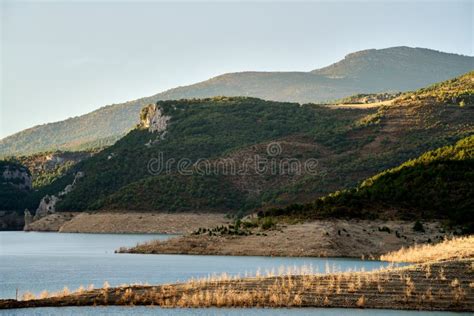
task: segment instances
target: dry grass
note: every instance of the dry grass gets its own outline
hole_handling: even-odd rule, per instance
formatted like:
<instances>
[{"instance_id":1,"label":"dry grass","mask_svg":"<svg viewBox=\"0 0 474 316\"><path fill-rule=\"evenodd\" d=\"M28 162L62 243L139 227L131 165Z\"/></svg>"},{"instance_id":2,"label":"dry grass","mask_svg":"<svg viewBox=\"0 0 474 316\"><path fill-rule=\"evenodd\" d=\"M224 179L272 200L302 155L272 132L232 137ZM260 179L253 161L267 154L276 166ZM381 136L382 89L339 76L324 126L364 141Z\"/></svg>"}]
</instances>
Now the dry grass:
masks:
<instances>
[{"instance_id":1,"label":"dry grass","mask_svg":"<svg viewBox=\"0 0 474 316\"><path fill-rule=\"evenodd\" d=\"M450 239L446 239L439 243L432 245L431 244L417 245L407 248L403 248L397 251L391 252L381 256L381 260L395 262L409 262L418 263L434 261L450 260L468 258L474 258L474 235L465 237L457 237Z\"/></svg>"},{"instance_id":2,"label":"dry grass","mask_svg":"<svg viewBox=\"0 0 474 316\"><path fill-rule=\"evenodd\" d=\"M260 272L250 277L231 276L227 274L209 276L204 278L192 279L184 283L158 286L140 285L125 285L118 287L110 287L87 291L82 287L69 295L63 296L64 290L56 296L35 300L30 293L25 293L25 301L0 302L0 308L51 306L112 305L155 305L165 307L322 307L377 308L440 310L474 311L474 289L471 283L474 277L473 258L455 261L434 262L399 268L390 267L368 272L361 271L333 272L328 274L316 272L309 266L297 268L291 267ZM335 271L330 266L326 270Z\"/></svg>"},{"instance_id":3,"label":"dry grass","mask_svg":"<svg viewBox=\"0 0 474 316\"><path fill-rule=\"evenodd\" d=\"M22 299L23 301L27 301L36 299L36 297L32 292L28 291L26 292L22 295Z\"/></svg>"},{"instance_id":4,"label":"dry grass","mask_svg":"<svg viewBox=\"0 0 474 316\"><path fill-rule=\"evenodd\" d=\"M95 285L91 284L86 288L82 285L74 291L70 291L68 287L65 286L63 289L57 292L50 292L46 290L44 290L37 295L29 291L26 291L22 296L22 300L26 301L31 300L40 299L55 298L59 298L66 297L70 295L80 295L94 290L94 286ZM109 283L105 282L104 286Z\"/></svg>"}]
</instances>

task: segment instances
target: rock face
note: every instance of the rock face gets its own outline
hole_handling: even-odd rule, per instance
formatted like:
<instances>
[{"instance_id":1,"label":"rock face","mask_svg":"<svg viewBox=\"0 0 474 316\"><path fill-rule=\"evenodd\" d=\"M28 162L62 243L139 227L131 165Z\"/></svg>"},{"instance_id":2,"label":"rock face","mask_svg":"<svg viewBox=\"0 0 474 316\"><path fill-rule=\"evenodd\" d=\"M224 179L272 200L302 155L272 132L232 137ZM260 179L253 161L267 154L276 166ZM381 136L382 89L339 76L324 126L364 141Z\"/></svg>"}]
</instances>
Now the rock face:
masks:
<instances>
[{"instance_id":1,"label":"rock face","mask_svg":"<svg viewBox=\"0 0 474 316\"><path fill-rule=\"evenodd\" d=\"M33 221L33 217L28 209L25 209L24 214L24 226L25 228L28 227L29 224Z\"/></svg>"},{"instance_id":2,"label":"rock face","mask_svg":"<svg viewBox=\"0 0 474 316\"><path fill-rule=\"evenodd\" d=\"M152 104L145 107L141 110L140 117L140 122L139 126L143 128L147 128L149 132L156 134L156 138L148 141L144 146L150 147L155 144L163 140L166 135L167 131L168 122L171 118L171 116L164 115L163 110L161 107L155 104Z\"/></svg>"},{"instance_id":3,"label":"rock face","mask_svg":"<svg viewBox=\"0 0 474 316\"><path fill-rule=\"evenodd\" d=\"M64 191L59 192L58 196L61 197L67 194L73 190L78 180L84 176L84 172L79 171L79 172L76 173L74 179L72 183L66 186L63 190Z\"/></svg>"},{"instance_id":4,"label":"rock face","mask_svg":"<svg viewBox=\"0 0 474 316\"><path fill-rule=\"evenodd\" d=\"M37 220L45 216L46 216L55 212L55 206L56 204L59 200L59 198L54 195L47 195L42 198L42 199L37 209L34 218L33 216L33 220ZM25 224L26 222L26 216L25 218Z\"/></svg>"},{"instance_id":5,"label":"rock face","mask_svg":"<svg viewBox=\"0 0 474 316\"><path fill-rule=\"evenodd\" d=\"M31 174L27 168L16 164L7 165L9 164L5 165L1 171L2 179L1 178L2 184L9 184L21 190L32 190L32 179Z\"/></svg>"},{"instance_id":6,"label":"rock face","mask_svg":"<svg viewBox=\"0 0 474 316\"><path fill-rule=\"evenodd\" d=\"M164 115L162 108L154 104L152 104L145 107L141 110L140 117L140 126L146 128L151 132L164 132L166 129L169 121L171 117Z\"/></svg>"}]
</instances>

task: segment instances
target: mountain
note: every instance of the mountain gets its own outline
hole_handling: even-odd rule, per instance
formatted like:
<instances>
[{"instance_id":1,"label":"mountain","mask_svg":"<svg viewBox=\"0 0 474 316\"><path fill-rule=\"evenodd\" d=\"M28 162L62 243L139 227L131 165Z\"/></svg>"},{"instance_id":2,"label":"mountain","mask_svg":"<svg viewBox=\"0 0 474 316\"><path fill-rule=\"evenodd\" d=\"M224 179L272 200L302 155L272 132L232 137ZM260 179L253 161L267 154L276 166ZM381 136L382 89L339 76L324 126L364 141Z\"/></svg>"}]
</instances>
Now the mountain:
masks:
<instances>
[{"instance_id":1,"label":"mountain","mask_svg":"<svg viewBox=\"0 0 474 316\"><path fill-rule=\"evenodd\" d=\"M20 132L0 140L0 156L27 154L45 151L64 150L80 150L108 146L124 135L138 123L138 114L145 105L161 100L168 100L188 98L204 98L216 96L245 96L261 98L267 100L290 102L322 102L355 94L412 90L460 75L474 69L474 57L445 53L427 49L404 47L395 47L379 50L372 49L349 54L343 60L324 68L306 72L245 72L225 74L196 84L176 88L148 97L124 103L106 106L87 114L58 122L41 125Z\"/></svg>"},{"instance_id":2,"label":"mountain","mask_svg":"<svg viewBox=\"0 0 474 316\"><path fill-rule=\"evenodd\" d=\"M474 105L474 71L460 77L413 92L400 95L391 104L374 108L342 108L320 105L277 102L245 97L219 97L203 99L161 101L143 108L140 113L140 124L113 145L78 163L67 170L64 176L41 188L41 193L50 195L44 204L57 211L109 210L113 209L158 212L198 211L205 212L247 213L258 208L265 209L310 201L334 191L352 187L366 178L419 156L424 152L451 144L474 133L473 117ZM32 210L33 200L28 199L28 208Z\"/></svg>"},{"instance_id":3,"label":"mountain","mask_svg":"<svg viewBox=\"0 0 474 316\"><path fill-rule=\"evenodd\" d=\"M458 76L461 74L474 69L474 58L470 57L443 53L438 51L422 48L397 47L377 50L371 49L357 52L347 55L343 60L324 68L313 70L311 73L331 78L341 78L357 80L357 87L366 90L363 92L376 92L388 90L396 91L400 91L417 89L432 83L441 81Z\"/></svg>"}]
</instances>

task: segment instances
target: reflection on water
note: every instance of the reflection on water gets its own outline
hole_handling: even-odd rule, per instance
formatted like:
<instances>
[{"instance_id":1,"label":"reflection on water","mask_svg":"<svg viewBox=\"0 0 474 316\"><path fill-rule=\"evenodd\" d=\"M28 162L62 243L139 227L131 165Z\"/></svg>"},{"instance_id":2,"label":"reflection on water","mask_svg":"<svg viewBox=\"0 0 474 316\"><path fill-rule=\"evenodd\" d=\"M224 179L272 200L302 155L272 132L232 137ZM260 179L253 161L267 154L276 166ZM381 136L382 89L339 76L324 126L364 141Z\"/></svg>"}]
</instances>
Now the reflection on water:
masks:
<instances>
[{"instance_id":1,"label":"reflection on water","mask_svg":"<svg viewBox=\"0 0 474 316\"><path fill-rule=\"evenodd\" d=\"M24 309L4 311L0 311L0 315L10 315L14 316L31 315L50 315L54 316L59 315L126 315L193 315L197 316L214 315L229 315L233 316L242 315L258 316L269 315L285 316L289 315L304 316L314 315L323 316L355 316L359 315L364 316L368 315L371 316L385 315L392 316L428 316L467 315L470 313L434 312L412 311L378 310L361 309L317 308L311 308L289 309L284 308L278 309L265 309L261 308L243 309L220 309L216 308L204 309L161 309L157 307L69 307L67 308L46 308Z\"/></svg>"}]
</instances>

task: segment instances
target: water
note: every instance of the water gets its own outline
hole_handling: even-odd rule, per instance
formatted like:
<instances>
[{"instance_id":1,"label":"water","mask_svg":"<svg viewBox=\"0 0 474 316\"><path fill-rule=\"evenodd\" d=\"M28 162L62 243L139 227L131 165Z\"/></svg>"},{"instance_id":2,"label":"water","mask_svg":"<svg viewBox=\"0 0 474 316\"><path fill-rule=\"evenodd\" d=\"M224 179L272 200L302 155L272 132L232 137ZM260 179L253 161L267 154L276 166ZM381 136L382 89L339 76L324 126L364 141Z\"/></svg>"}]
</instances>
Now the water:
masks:
<instances>
[{"instance_id":1,"label":"water","mask_svg":"<svg viewBox=\"0 0 474 316\"><path fill-rule=\"evenodd\" d=\"M112 286L128 283L144 283L157 284L184 281L192 277L204 277L214 273L245 274L254 274L259 269L263 272L272 268L277 269L282 266L311 266L319 272L324 272L327 266L343 271L350 269L358 269L373 270L387 265L387 263L374 261L365 261L354 259L257 257L159 255L115 254L114 250L122 246L132 246L147 240L171 238L167 235L111 234L72 234L21 232L0 232L0 298L14 298L17 288L20 294L26 290L37 294L44 290L51 292L60 290L65 286L72 289L93 284L99 288L106 281ZM1 315L126 315L133 313L139 315L240 315L244 313L250 315L286 315L290 312L286 309L165 309L146 307L89 307L51 308L1 311ZM350 315L354 314L375 315L386 315L389 311L364 310L316 309L291 309L291 314L306 315L317 313L321 315ZM424 315L424 313L409 312L405 315ZM400 315L399 311L394 311L393 315Z\"/></svg>"},{"instance_id":2,"label":"water","mask_svg":"<svg viewBox=\"0 0 474 316\"><path fill-rule=\"evenodd\" d=\"M370 270L386 265L386 263L353 259L293 258L268 257L226 256L149 255L127 254L115 254L114 250L122 246L132 246L140 242L153 239L165 239L170 237L165 235L107 234L69 234L26 232L0 232L0 298L14 298L17 288L19 292L30 291L37 294L43 290L57 291L66 286L70 289L76 289L81 285L86 286L90 284L101 287L106 280L111 286L134 283L146 283L155 284L185 281L192 277L204 277L214 273L253 274L260 268L262 272L273 268L277 269L281 266L295 266L311 265L320 272L324 272L327 265L343 270L364 268Z\"/></svg>"},{"instance_id":3,"label":"water","mask_svg":"<svg viewBox=\"0 0 474 316\"><path fill-rule=\"evenodd\" d=\"M259 308L245 309L220 309L216 308L204 309L163 309L156 307L78 307L56 308L41 308L0 311L0 315L18 316L31 315L49 315L53 316L74 315L84 315L88 316L105 315L187 315L199 316L216 315L222 316L226 315L237 316L243 315L256 316L264 316L268 315L285 316L291 315L300 316L311 316L315 315L322 316L411 316L430 316L469 315L469 313L435 312L415 311L405 311L366 309L315 308L288 309L284 308L274 309Z\"/></svg>"}]
</instances>

